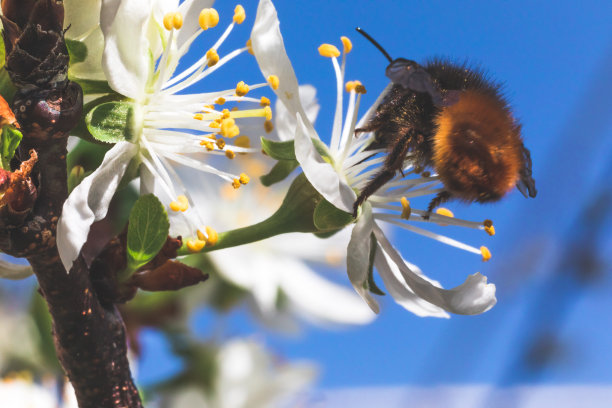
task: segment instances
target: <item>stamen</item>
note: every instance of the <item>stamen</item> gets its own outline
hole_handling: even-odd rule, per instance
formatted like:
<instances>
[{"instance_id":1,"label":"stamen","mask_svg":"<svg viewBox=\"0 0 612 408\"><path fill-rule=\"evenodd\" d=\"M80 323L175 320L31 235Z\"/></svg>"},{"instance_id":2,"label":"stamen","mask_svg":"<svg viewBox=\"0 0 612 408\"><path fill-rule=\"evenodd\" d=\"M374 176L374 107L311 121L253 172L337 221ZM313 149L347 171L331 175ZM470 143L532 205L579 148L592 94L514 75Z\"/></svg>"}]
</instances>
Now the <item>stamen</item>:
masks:
<instances>
[{"instance_id":1,"label":"stamen","mask_svg":"<svg viewBox=\"0 0 612 408\"><path fill-rule=\"evenodd\" d=\"M229 109L223 109L222 112L220 120L221 119L226 119L231 117L231 114Z\"/></svg>"},{"instance_id":2,"label":"stamen","mask_svg":"<svg viewBox=\"0 0 612 408\"><path fill-rule=\"evenodd\" d=\"M168 12L170 13L165 14L163 18L163 24L165 29L169 31L171 31L174 27L174 17L175 13L173 12Z\"/></svg>"},{"instance_id":3,"label":"stamen","mask_svg":"<svg viewBox=\"0 0 612 408\"><path fill-rule=\"evenodd\" d=\"M215 100L215 104L219 105L223 105L226 101L225 98L221 97L220 97Z\"/></svg>"},{"instance_id":4,"label":"stamen","mask_svg":"<svg viewBox=\"0 0 612 408\"><path fill-rule=\"evenodd\" d=\"M439 207L441 208L436 209L436 213L440 215L449 217L453 218L454 216L453 212L446 208L443 207Z\"/></svg>"},{"instance_id":5,"label":"stamen","mask_svg":"<svg viewBox=\"0 0 612 408\"><path fill-rule=\"evenodd\" d=\"M197 236L199 240L206 241L206 237L202 231L198 229L196 232Z\"/></svg>"},{"instance_id":6,"label":"stamen","mask_svg":"<svg viewBox=\"0 0 612 408\"><path fill-rule=\"evenodd\" d=\"M219 149L223 149L225 146L225 140L221 138L220 138L216 140L216 144Z\"/></svg>"},{"instance_id":7,"label":"stamen","mask_svg":"<svg viewBox=\"0 0 612 408\"><path fill-rule=\"evenodd\" d=\"M331 58L340 56L340 52L336 46L329 44L322 44L322 45L318 47L318 51L321 56Z\"/></svg>"},{"instance_id":8,"label":"stamen","mask_svg":"<svg viewBox=\"0 0 612 408\"><path fill-rule=\"evenodd\" d=\"M236 154L235 153L234 151L228 149L228 150L225 151L225 154L228 159L232 160L234 159ZM234 179L235 182L238 179ZM239 186L238 187L234 187L234 188L238 188Z\"/></svg>"},{"instance_id":9,"label":"stamen","mask_svg":"<svg viewBox=\"0 0 612 408\"><path fill-rule=\"evenodd\" d=\"M260 105L265 107L266 106L270 106L271 102L267 97L263 96L262 96L260 100Z\"/></svg>"},{"instance_id":10,"label":"stamen","mask_svg":"<svg viewBox=\"0 0 612 408\"><path fill-rule=\"evenodd\" d=\"M274 130L274 126L272 122L270 121L265 121L264 124L264 131L265 129L266 133L270 133Z\"/></svg>"},{"instance_id":11,"label":"stamen","mask_svg":"<svg viewBox=\"0 0 612 408\"><path fill-rule=\"evenodd\" d=\"M206 241L207 245L214 246L218 241L218 233L212 228L208 226L205 229L208 237Z\"/></svg>"},{"instance_id":12,"label":"stamen","mask_svg":"<svg viewBox=\"0 0 612 408\"><path fill-rule=\"evenodd\" d=\"M254 53L252 49L252 42L250 38L246 43L246 47L249 54L254 55Z\"/></svg>"},{"instance_id":13,"label":"stamen","mask_svg":"<svg viewBox=\"0 0 612 408\"><path fill-rule=\"evenodd\" d=\"M240 96L245 96L249 91L249 87L244 81L240 81L237 85L236 87L236 91L235 92L237 96L242 97Z\"/></svg>"},{"instance_id":14,"label":"stamen","mask_svg":"<svg viewBox=\"0 0 612 408\"><path fill-rule=\"evenodd\" d=\"M485 231L488 235L493 236L495 235L495 228L494 228L492 220L488 220L488 219L484 221L483 226L484 224L484 229Z\"/></svg>"},{"instance_id":15,"label":"stamen","mask_svg":"<svg viewBox=\"0 0 612 408\"><path fill-rule=\"evenodd\" d=\"M178 12L174 13L174 14L172 22L173 22L173 27L178 30L179 29L182 27L183 23L183 17L181 13Z\"/></svg>"},{"instance_id":16,"label":"stamen","mask_svg":"<svg viewBox=\"0 0 612 408\"><path fill-rule=\"evenodd\" d=\"M355 91L358 86L362 86L363 87L360 81L356 80L354 81L350 81L346 82L345 86L346 92L351 93L349 92Z\"/></svg>"},{"instance_id":17,"label":"stamen","mask_svg":"<svg viewBox=\"0 0 612 408\"><path fill-rule=\"evenodd\" d=\"M214 120L209 123L209 127L214 129L219 128L222 126L218 120Z\"/></svg>"},{"instance_id":18,"label":"stamen","mask_svg":"<svg viewBox=\"0 0 612 408\"><path fill-rule=\"evenodd\" d=\"M406 199L406 197L402 197L400 201L402 208L401 218L404 219L409 220L411 215L411 208L409 200Z\"/></svg>"},{"instance_id":19,"label":"stamen","mask_svg":"<svg viewBox=\"0 0 612 408\"><path fill-rule=\"evenodd\" d=\"M492 256L491 253L487 247L483 246L481 246L480 249L482 256L483 262L485 262L491 259Z\"/></svg>"},{"instance_id":20,"label":"stamen","mask_svg":"<svg viewBox=\"0 0 612 408\"><path fill-rule=\"evenodd\" d=\"M233 20L236 24L240 24L245 20L246 16L245 11L242 5L237 5L235 8L234 13Z\"/></svg>"},{"instance_id":21,"label":"stamen","mask_svg":"<svg viewBox=\"0 0 612 408\"><path fill-rule=\"evenodd\" d=\"M199 113L195 113L197 114L194 114L193 118L197 120L203 120L203 114Z\"/></svg>"},{"instance_id":22,"label":"stamen","mask_svg":"<svg viewBox=\"0 0 612 408\"><path fill-rule=\"evenodd\" d=\"M342 35L341 40L343 44L343 50L345 54L349 53L352 49L352 44L351 40L347 37Z\"/></svg>"},{"instance_id":23,"label":"stamen","mask_svg":"<svg viewBox=\"0 0 612 408\"><path fill-rule=\"evenodd\" d=\"M238 178L234 178L234 180L232 182L232 186L235 190L236 189L240 188L241 184L239 179Z\"/></svg>"},{"instance_id":24,"label":"stamen","mask_svg":"<svg viewBox=\"0 0 612 408\"><path fill-rule=\"evenodd\" d=\"M192 239L188 239L186 243L187 249L188 247L189 252L196 253L201 251L206 245L206 241L198 239L199 240Z\"/></svg>"},{"instance_id":25,"label":"stamen","mask_svg":"<svg viewBox=\"0 0 612 408\"><path fill-rule=\"evenodd\" d=\"M216 50L212 48L211 49L207 51L206 56L208 62L207 63L207 67L211 67L215 65L219 62L219 56Z\"/></svg>"},{"instance_id":26,"label":"stamen","mask_svg":"<svg viewBox=\"0 0 612 408\"><path fill-rule=\"evenodd\" d=\"M273 90L277 90L279 86L279 77L275 75L270 75L269 77L268 75L267 81L269 85Z\"/></svg>"},{"instance_id":27,"label":"stamen","mask_svg":"<svg viewBox=\"0 0 612 408\"><path fill-rule=\"evenodd\" d=\"M200 143L200 145L205 146L208 152L209 151L213 151L214 149L214 144L210 141L202 140Z\"/></svg>"},{"instance_id":28,"label":"stamen","mask_svg":"<svg viewBox=\"0 0 612 408\"><path fill-rule=\"evenodd\" d=\"M221 135L228 138L232 138L238 136L240 133L239 127L236 125L234 119L230 118L226 118L221 121L220 132Z\"/></svg>"},{"instance_id":29,"label":"stamen","mask_svg":"<svg viewBox=\"0 0 612 408\"><path fill-rule=\"evenodd\" d=\"M206 8L201 11L198 20L200 27L204 30L215 27L219 21L219 16L217 11L213 8Z\"/></svg>"},{"instance_id":30,"label":"stamen","mask_svg":"<svg viewBox=\"0 0 612 408\"><path fill-rule=\"evenodd\" d=\"M248 137L248 136L243 135L238 137L237 137L234 142L235 145L239 147L248 148L250 147L250 140Z\"/></svg>"},{"instance_id":31,"label":"stamen","mask_svg":"<svg viewBox=\"0 0 612 408\"><path fill-rule=\"evenodd\" d=\"M239 177L239 182L244 185L248 184L250 180L250 177L245 173L241 173Z\"/></svg>"},{"instance_id":32,"label":"stamen","mask_svg":"<svg viewBox=\"0 0 612 408\"><path fill-rule=\"evenodd\" d=\"M271 121L272 117L272 111L270 107L271 106L265 106L263 110L265 115L266 121Z\"/></svg>"},{"instance_id":33,"label":"stamen","mask_svg":"<svg viewBox=\"0 0 612 408\"><path fill-rule=\"evenodd\" d=\"M189 202L187 197L184 195L179 195L176 201L172 201L169 206L172 211L179 212L183 212L187 210L189 206Z\"/></svg>"},{"instance_id":34,"label":"stamen","mask_svg":"<svg viewBox=\"0 0 612 408\"><path fill-rule=\"evenodd\" d=\"M358 94L366 94L367 92L365 87L361 84L357 84L355 88L355 92Z\"/></svg>"}]
</instances>

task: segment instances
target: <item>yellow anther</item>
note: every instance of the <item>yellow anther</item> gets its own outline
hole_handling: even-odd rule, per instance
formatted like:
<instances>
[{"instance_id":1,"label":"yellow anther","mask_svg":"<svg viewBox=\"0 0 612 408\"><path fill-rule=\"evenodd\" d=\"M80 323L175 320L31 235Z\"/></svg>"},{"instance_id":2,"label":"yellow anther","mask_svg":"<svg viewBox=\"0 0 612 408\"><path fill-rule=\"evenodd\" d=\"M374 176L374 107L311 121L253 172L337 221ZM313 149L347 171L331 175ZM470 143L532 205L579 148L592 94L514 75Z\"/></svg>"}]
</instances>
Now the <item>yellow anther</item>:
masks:
<instances>
[{"instance_id":1,"label":"yellow anther","mask_svg":"<svg viewBox=\"0 0 612 408\"><path fill-rule=\"evenodd\" d=\"M265 107L266 106L270 106L271 102L270 101L267 97L263 96L262 96L260 100L260 105Z\"/></svg>"},{"instance_id":2,"label":"yellow anther","mask_svg":"<svg viewBox=\"0 0 612 408\"><path fill-rule=\"evenodd\" d=\"M251 55L254 55L254 53L252 49L252 42L250 38L246 43L246 47L248 51Z\"/></svg>"},{"instance_id":3,"label":"yellow anther","mask_svg":"<svg viewBox=\"0 0 612 408\"><path fill-rule=\"evenodd\" d=\"M491 259L492 256L491 253L487 247L483 246L481 246L480 249L482 256L483 263Z\"/></svg>"},{"instance_id":4,"label":"yellow anther","mask_svg":"<svg viewBox=\"0 0 612 408\"><path fill-rule=\"evenodd\" d=\"M265 121L264 124L264 128L267 134L273 131L274 130L274 126L272 122L270 121Z\"/></svg>"},{"instance_id":5,"label":"yellow anther","mask_svg":"<svg viewBox=\"0 0 612 408\"><path fill-rule=\"evenodd\" d=\"M345 88L347 92L355 91L357 86L362 85L360 81L356 80L354 81L349 81L345 84Z\"/></svg>"},{"instance_id":6,"label":"yellow anther","mask_svg":"<svg viewBox=\"0 0 612 408\"><path fill-rule=\"evenodd\" d=\"M267 81L269 85L273 90L277 90L280 84L280 81L278 76L274 75L270 75L269 77L268 75Z\"/></svg>"},{"instance_id":7,"label":"yellow anther","mask_svg":"<svg viewBox=\"0 0 612 408\"><path fill-rule=\"evenodd\" d=\"M242 97L240 96L245 96L249 91L249 87L244 81L240 81L237 85L236 87L236 91L235 92L237 96Z\"/></svg>"},{"instance_id":8,"label":"yellow anther","mask_svg":"<svg viewBox=\"0 0 612 408\"><path fill-rule=\"evenodd\" d=\"M203 120L203 114L199 113L195 113L197 114L194 114L193 118L197 120Z\"/></svg>"},{"instance_id":9,"label":"yellow anther","mask_svg":"<svg viewBox=\"0 0 612 408\"><path fill-rule=\"evenodd\" d=\"M224 148L226 143L224 139L220 138L216 140L216 144L219 149L223 149Z\"/></svg>"},{"instance_id":10,"label":"yellow anther","mask_svg":"<svg viewBox=\"0 0 612 408\"><path fill-rule=\"evenodd\" d=\"M187 210L189 206L189 203L187 197L183 195L179 195L176 201L171 202L169 206L172 211L179 212L179 211L183 212Z\"/></svg>"},{"instance_id":11,"label":"yellow anther","mask_svg":"<svg viewBox=\"0 0 612 408\"><path fill-rule=\"evenodd\" d=\"M250 180L250 177L245 173L241 173L239 177L239 182L244 185L248 184Z\"/></svg>"},{"instance_id":12,"label":"yellow anther","mask_svg":"<svg viewBox=\"0 0 612 408\"><path fill-rule=\"evenodd\" d=\"M236 125L234 119L230 118L227 118L222 120L220 128L220 134L225 137L230 138L237 137L240 133L239 127Z\"/></svg>"},{"instance_id":13,"label":"yellow anther","mask_svg":"<svg viewBox=\"0 0 612 408\"><path fill-rule=\"evenodd\" d=\"M173 27L178 30L179 29L182 27L183 23L183 17L180 12L176 12L173 17L172 24L173 22Z\"/></svg>"},{"instance_id":14,"label":"yellow anther","mask_svg":"<svg viewBox=\"0 0 612 408\"><path fill-rule=\"evenodd\" d=\"M218 241L218 233L212 228L208 226L205 228L207 237L206 244L211 246L215 245Z\"/></svg>"},{"instance_id":15,"label":"yellow anther","mask_svg":"<svg viewBox=\"0 0 612 408\"><path fill-rule=\"evenodd\" d=\"M206 241L206 237L202 231L198 229L196 232L197 236L199 240Z\"/></svg>"},{"instance_id":16,"label":"yellow anther","mask_svg":"<svg viewBox=\"0 0 612 408\"><path fill-rule=\"evenodd\" d=\"M349 53L352 49L352 44L351 40L347 37L342 35L341 40L343 44L343 51L345 54Z\"/></svg>"},{"instance_id":17,"label":"yellow anther","mask_svg":"<svg viewBox=\"0 0 612 408\"><path fill-rule=\"evenodd\" d=\"M235 145L239 147L248 148L250 147L250 140L247 136L243 135L238 137L237 137L234 142Z\"/></svg>"},{"instance_id":18,"label":"yellow anther","mask_svg":"<svg viewBox=\"0 0 612 408\"><path fill-rule=\"evenodd\" d=\"M223 109L221 113L221 119L226 119L231 117L231 114L229 109Z\"/></svg>"},{"instance_id":19,"label":"yellow anther","mask_svg":"<svg viewBox=\"0 0 612 408\"><path fill-rule=\"evenodd\" d=\"M200 145L205 146L208 152L209 151L213 151L214 149L214 145L211 141L203 140L200 143Z\"/></svg>"},{"instance_id":20,"label":"yellow anther","mask_svg":"<svg viewBox=\"0 0 612 408\"><path fill-rule=\"evenodd\" d=\"M494 228L492 220L491 220L488 219L483 222L484 229L487 234L491 236L495 235L495 228Z\"/></svg>"},{"instance_id":21,"label":"yellow anther","mask_svg":"<svg viewBox=\"0 0 612 408\"><path fill-rule=\"evenodd\" d=\"M200 27L204 30L215 27L219 21L219 16L217 11L213 8L206 8L201 11L198 20Z\"/></svg>"},{"instance_id":22,"label":"yellow anther","mask_svg":"<svg viewBox=\"0 0 612 408\"><path fill-rule=\"evenodd\" d=\"M240 24L245 20L246 16L245 11L242 5L237 5L235 8L234 13L233 20L236 24Z\"/></svg>"},{"instance_id":23,"label":"yellow anther","mask_svg":"<svg viewBox=\"0 0 612 408\"><path fill-rule=\"evenodd\" d=\"M340 54L340 50L339 52L338 48L333 45L329 44L321 44L323 45L319 46L318 50L321 56L330 58L333 57L338 57Z\"/></svg>"},{"instance_id":24,"label":"yellow anther","mask_svg":"<svg viewBox=\"0 0 612 408\"><path fill-rule=\"evenodd\" d=\"M226 157L231 160L235 158L235 154L236 155L234 151L227 149L225 152ZM238 179L234 179L234 181L236 180ZM233 188L237 188L239 187L235 187ZM233 184L234 186L234 183Z\"/></svg>"},{"instance_id":25,"label":"yellow anther","mask_svg":"<svg viewBox=\"0 0 612 408\"><path fill-rule=\"evenodd\" d=\"M209 127L212 128L220 128L221 124L218 120L214 120L210 122Z\"/></svg>"},{"instance_id":26,"label":"yellow anther","mask_svg":"<svg viewBox=\"0 0 612 408\"><path fill-rule=\"evenodd\" d=\"M219 99L218 97L216 101L215 99L215 104L219 105L223 105L226 101L223 97L219 97Z\"/></svg>"},{"instance_id":27,"label":"yellow anther","mask_svg":"<svg viewBox=\"0 0 612 408\"><path fill-rule=\"evenodd\" d=\"M361 84L357 84L355 88L355 92L359 94L365 94L367 92L365 87Z\"/></svg>"},{"instance_id":28,"label":"yellow anther","mask_svg":"<svg viewBox=\"0 0 612 408\"><path fill-rule=\"evenodd\" d=\"M239 180L238 178L234 178L232 182L232 186L235 190L236 189L240 188L241 185Z\"/></svg>"},{"instance_id":29,"label":"yellow anther","mask_svg":"<svg viewBox=\"0 0 612 408\"><path fill-rule=\"evenodd\" d=\"M215 109L215 106L212 104L208 105L204 105L203 108L203 109L207 111L211 111Z\"/></svg>"},{"instance_id":30,"label":"yellow anther","mask_svg":"<svg viewBox=\"0 0 612 408\"><path fill-rule=\"evenodd\" d=\"M401 218L404 219L408 220L410 218L411 214L411 208L409 200L407 200L405 196L400 199L400 202L402 206L402 211Z\"/></svg>"},{"instance_id":31,"label":"yellow anther","mask_svg":"<svg viewBox=\"0 0 612 408\"><path fill-rule=\"evenodd\" d=\"M207 67L211 67L217 64L220 58L216 50L212 48L207 51L206 55L207 61Z\"/></svg>"},{"instance_id":32,"label":"yellow anther","mask_svg":"<svg viewBox=\"0 0 612 408\"><path fill-rule=\"evenodd\" d=\"M264 107L264 112L266 120L267 121L271 121L272 117L272 111L269 105Z\"/></svg>"},{"instance_id":33,"label":"yellow anther","mask_svg":"<svg viewBox=\"0 0 612 408\"><path fill-rule=\"evenodd\" d=\"M199 240L192 239L188 239L186 243L187 249L188 247L189 252L196 253L202 250L206 245L206 241L198 239Z\"/></svg>"},{"instance_id":34,"label":"yellow anther","mask_svg":"<svg viewBox=\"0 0 612 408\"><path fill-rule=\"evenodd\" d=\"M454 216L453 212L446 208L441 207L436 209L436 214L448 217L454 217Z\"/></svg>"},{"instance_id":35,"label":"yellow anther","mask_svg":"<svg viewBox=\"0 0 612 408\"><path fill-rule=\"evenodd\" d=\"M239 110L238 106L233 106L235 107L232 107L230 111L233 112L235 112Z\"/></svg>"},{"instance_id":36,"label":"yellow anther","mask_svg":"<svg viewBox=\"0 0 612 408\"><path fill-rule=\"evenodd\" d=\"M174 27L174 19L175 13L173 12L168 12L170 13L165 14L163 18L163 24L165 29L169 31L173 29Z\"/></svg>"}]
</instances>

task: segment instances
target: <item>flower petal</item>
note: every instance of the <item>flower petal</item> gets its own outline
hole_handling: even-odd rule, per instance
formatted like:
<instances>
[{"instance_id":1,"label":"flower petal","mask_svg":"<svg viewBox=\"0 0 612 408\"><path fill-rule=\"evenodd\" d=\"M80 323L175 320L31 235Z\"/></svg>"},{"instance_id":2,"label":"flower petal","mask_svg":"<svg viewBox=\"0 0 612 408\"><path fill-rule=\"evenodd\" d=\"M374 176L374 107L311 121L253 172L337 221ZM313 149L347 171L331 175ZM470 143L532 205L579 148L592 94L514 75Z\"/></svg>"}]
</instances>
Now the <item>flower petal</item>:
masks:
<instances>
[{"instance_id":1,"label":"flower petal","mask_svg":"<svg viewBox=\"0 0 612 408\"><path fill-rule=\"evenodd\" d=\"M385 287L397 303L409 311L420 317L440 317L449 318L450 316L443 309L428 302L416 295L412 291L407 285L402 276L396 264L391 261L380 245L378 245L375 258L374 264L383 281ZM409 268L422 278L428 281L436 287L440 287L439 282L429 279L423 275L419 268L412 264L408 264Z\"/></svg>"},{"instance_id":2,"label":"flower petal","mask_svg":"<svg viewBox=\"0 0 612 408\"><path fill-rule=\"evenodd\" d=\"M295 152L297 161L299 162L305 175L314 188L328 201L339 209L351 213L353 212L353 204L356 199L355 193L345 180L341 179L339 175L334 169L331 164L327 162L315 148L312 140L316 134L313 135L314 130L306 125L302 120L302 116L298 113L297 118L297 124L295 136Z\"/></svg>"},{"instance_id":3,"label":"flower petal","mask_svg":"<svg viewBox=\"0 0 612 408\"><path fill-rule=\"evenodd\" d=\"M129 1L111 0L103 0L100 17L100 26L104 36L105 44L102 62L104 72L111 87L116 91L135 100L141 100L144 96L147 82L152 68L150 50L145 34L153 0L133 0Z\"/></svg>"},{"instance_id":4,"label":"flower petal","mask_svg":"<svg viewBox=\"0 0 612 408\"><path fill-rule=\"evenodd\" d=\"M251 34L251 41L252 49L261 71L266 78L271 75L276 75L279 79L279 86L275 91L277 96L285 105L291 114L304 113L303 108L300 103L298 83L293 68L285 50L283 38L280 31L276 9L270 0L261 0L258 6L256 18Z\"/></svg>"},{"instance_id":5,"label":"flower petal","mask_svg":"<svg viewBox=\"0 0 612 408\"><path fill-rule=\"evenodd\" d=\"M33 270L29 264L17 264L10 262L5 259L0 258L0 278L3 278L13 280L19 280L27 278L33 274Z\"/></svg>"},{"instance_id":6,"label":"flower petal","mask_svg":"<svg viewBox=\"0 0 612 408\"><path fill-rule=\"evenodd\" d=\"M72 192L64 204L62 214L58 223L57 234L57 244L61 259L67 271L71 269L73 261L77 258L83 245L87 239L91 224L105 217L111 200L132 158L137 152L137 146L128 142L120 142L107 152L101 165L90 175L83 180Z\"/></svg>"},{"instance_id":7,"label":"flower petal","mask_svg":"<svg viewBox=\"0 0 612 408\"><path fill-rule=\"evenodd\" d=\"M374 226L372 217L371 206L366 202L362 207L362 213L353 229L347 250L347 271L349 279L357 293L365 300L368 305L375 313L379 313L380 309L377 302L366 287L368 276L369 261L371 246L371 234Z\"/></svg>"},{"instance_id":8,"label":"flower petal","mask_svg":"<svg viewBox=\"0 0 612 408\"><path fill-rule=\"evenodd\" d=\"M451 313L469 315L484 313L496 304L495 285L487 283L487 278L479 273L469 275L464 283L452 289L448 290L437 287L410 269L396 250L389 242L380 228L374 224L374 233L379 243L390 258L398 267L401 274L409 287L416 295L430 303L439 307Z\"/></svg>"},{"instance_id":9,"label":"flower petal","mask_svg":"<svg viewBox=\"0 0 612 408\"><path fill-rule=\"evenodd\" d=\"M291 114L280 99L277 99L275 106L275 127L278 138L281 142L294 139L296 123L295 114ZM301 85L299 87L300 101L306 113L308 120L312 123L314 123L318 114L320 107L316 98L316 89L311 85Z\"/></svg>"}]
</instances>

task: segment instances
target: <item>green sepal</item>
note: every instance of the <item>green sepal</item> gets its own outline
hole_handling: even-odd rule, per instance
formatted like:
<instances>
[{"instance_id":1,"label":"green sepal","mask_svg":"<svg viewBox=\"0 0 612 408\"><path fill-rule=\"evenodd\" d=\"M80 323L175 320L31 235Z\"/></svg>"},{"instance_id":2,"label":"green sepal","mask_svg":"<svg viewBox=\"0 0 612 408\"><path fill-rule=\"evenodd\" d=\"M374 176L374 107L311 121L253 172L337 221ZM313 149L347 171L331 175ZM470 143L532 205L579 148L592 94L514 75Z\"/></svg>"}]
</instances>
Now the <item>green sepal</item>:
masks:
<instances>
[{"instance_id":1,"label":"green sepal","mask_svg":"<svg viewBox=\"0 0 612 408\"><path fill-rule=\"evenodd\" d=\"M293 140L279 142L268 139L261 137L261 146L263 151L268 155L273 158L277 160L296 160Z\"/></svg>"},{"instance_id":2,"label":"green sepal","mask_svg":"<svg viewBox=\"0 0 612 408\"><path fill-rule=\"evenodd\" d=\"M16 93L16 88L13 83L6 69L3 66L0 70L0 95L7 101L11 101Z\"/></svg>"},{"instance_id":3,"label":"green sepal","mask_svg":"<svg viewBox=\"0 0 612 408\"><path fill-rule=\"evenodd\" d=\"M74 188L80 184L84 178L88 176L92 172L86 172L83 166L78 165L74 166L68 174L67 182L69 195L74 189Z\"/></svg>"},{"instance_id":4,"label":"green sepal","mask_svg":"<svg viewBox=\"0 0 612 408\"><path fill-rule=\"evenodd\" d=\"M162 248L167 239L169 231L169 222L167 213L162 203L152 194L140 196L134 205L130 214L127 237L127 246L128 262L126 270L121 275L120 280L126 280L133 272L153 259Z\"/></svg>"},{"instance_id":5,"label":"green sepal","mask_svg":"<svg viewBox=\"0 0 612 408\"><path fill-rule=\"evenodd\" d=\"M260 180L263 185L267 187L279 182L283 180L290 175L292 171L300 165L296 160L279 160L272 169L271 169L269 173L260 177Z\"/></svg>"},{"instance_id":6,"label":"green sepal","mask_svg":"<svg viewBox=\"0 0 612 408\"><path fill-rule=\"evenodd\" d=\"M115 143L123 141L130 141L135 139L138 132L137 123L138 114L136 105L133 103L125 102L108 102L100 104L87 113L85 121L88 129L91 134L96 140L107 143Z\"/></svg>"},{"instance_id":7,"label":"green sepal","mask_svg":"<svg viewBox=\"0 0 612 408\"><path fill-rule=\"evenodd\" d=\"M22 133L12 125L6 125L2 127L2 132L0 138L0 163L1 167L5 170L10 171L10 162L14 155L16 150L20 143L22 139Z\"/></svg>"},{"instance_id":8,"label":"green sepal","mask_svg":"<svg viewBox=\"0 0 612 408\"><path fill-rule=\"evenodd\" d=\"M352 215L337 208L326 200L322 199L315 209L313 216L314 223L318 230L324 231L340 229L354 221Z\"/></svg>"},{"instance_id":9,"label":"green sepal","mask_svg":"<svg viewBox=\"0 0 612 408\"><path fill-rule=\"evenodd\" d=\"M374 261L376 253L377 247L377 242L374 234L372 232L370 239L371 240L370 249L368 268L368 276L366 289L372 293L378 295L383 296L387 295L376 285L374 278Z\"/></svg>"},{"instance_id":10,"label":"green sepal","mask_svg":"<svg viewBox=\"0 0 612 408\"><path fill-rule=\"evenodd\" d=\"M115 92L110 86L107 81L99 80L85 79L71 76L70 79L78 83L81 87L84 95L99 94L111 94Z\"/></svg>"},{"instance_id":11,"label":"green sepal","mask_svg":"<svg viewBox=\"0 0 612 408\"><path fill-rule=\"evenodd\" d=\"M69 39L65 38L65 42L70 58L69 63L74 64L79 63L85 61L88 54L87 46L83 42L76 40Z\"/></svg>"},{"instance_id":12,"label":"green sepal","mask_svg":"<svg viewBox=\"0 0 612 408\"><path fill-rule=\"evenodd\" d=\"M100 145L108 146L108 143L101 142L94 138L88 129L86 121L87 115L97 106L107 102L113 102L122 101L126 98L116 93L106 94L83 105L83 113L80 120L70 133L72 136L76 136L86 141Z\"/></svg>"}]
</instances>

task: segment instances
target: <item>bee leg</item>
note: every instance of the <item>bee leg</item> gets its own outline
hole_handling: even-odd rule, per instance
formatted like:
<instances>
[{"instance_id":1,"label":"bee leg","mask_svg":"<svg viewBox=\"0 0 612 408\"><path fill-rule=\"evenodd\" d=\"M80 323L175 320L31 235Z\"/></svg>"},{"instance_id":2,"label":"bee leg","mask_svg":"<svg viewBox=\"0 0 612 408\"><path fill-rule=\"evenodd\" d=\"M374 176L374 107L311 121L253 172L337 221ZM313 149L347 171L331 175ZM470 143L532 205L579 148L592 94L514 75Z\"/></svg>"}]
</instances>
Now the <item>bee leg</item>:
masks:
<instances>
[{"instance_id":1,"label":"bee leg","mask_svg":"<svg viewBox=\"0 0 612 408\"><path fill-rule=\"evenodd\" d=\"M421 217L426 220L429 220L430 216L434 209L445 202L449 201L452 197L451 193L447 191L443 191L439 193L438 193L431 201L428 206L427 213Z\"/></svg>"},{"instance_id":2,"label":"bee leg","mask_svg":"<svg viewBox=\"0 0 612 408\"><path fill-rule=\"evenodd\" d=\"M360 193L355 202L353 208L353 217L356 218L359 206L370 196L386 183L392 179L395 176L396 170L392 169L384 169L380 172L371 180L368 183Z\"/></svg>"}]
</instances>

